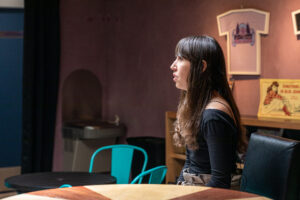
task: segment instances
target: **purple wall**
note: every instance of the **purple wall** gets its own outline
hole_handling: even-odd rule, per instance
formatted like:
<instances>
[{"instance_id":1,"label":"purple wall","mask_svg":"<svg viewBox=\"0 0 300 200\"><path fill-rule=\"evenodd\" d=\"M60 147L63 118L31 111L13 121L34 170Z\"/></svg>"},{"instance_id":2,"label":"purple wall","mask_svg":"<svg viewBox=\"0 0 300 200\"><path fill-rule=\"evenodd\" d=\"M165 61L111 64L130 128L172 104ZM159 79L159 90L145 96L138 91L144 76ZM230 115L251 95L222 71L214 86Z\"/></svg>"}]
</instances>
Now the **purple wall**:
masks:
<instances>
[{"instance_id":1,"label":"purple wall","mask_svg":"<svg viewBox=\"0 0 300 200\"><path fill-rule=\"evenodd\" d=\"M169 67L174 58L174 49L178 40L184 36L205 34L215 37L221 45L226 56L226 38L218 35L216 16L229 10L241 8L240 2L244 2L244 8L254 8L270 12L270 21L269 34L262 37L262 72L260 78L300 78L300 68L296 65L300 64L300 42L293 33L291 12L300 8L300 0L263 0L242 1L230 0L192 0L186 1L178 0L95 0L61 0L61 44L62 42L60 89L62 88L63 81L73 70L81 68L88 69L97 75L103 87L103 118L112 120L115 114L119 114L121 121L127 125L127 137L138 136L151 136L164 137L164 113L168 110L176 110L179 92L174 85ZM245 115L256 115L259 101L259 76L235 76L235 82L234 95L241 113ZM54 170L60 170L62 165L61 111L61 90L60 90L57 117L55 155Z\"/></svg>"}]
</instances>

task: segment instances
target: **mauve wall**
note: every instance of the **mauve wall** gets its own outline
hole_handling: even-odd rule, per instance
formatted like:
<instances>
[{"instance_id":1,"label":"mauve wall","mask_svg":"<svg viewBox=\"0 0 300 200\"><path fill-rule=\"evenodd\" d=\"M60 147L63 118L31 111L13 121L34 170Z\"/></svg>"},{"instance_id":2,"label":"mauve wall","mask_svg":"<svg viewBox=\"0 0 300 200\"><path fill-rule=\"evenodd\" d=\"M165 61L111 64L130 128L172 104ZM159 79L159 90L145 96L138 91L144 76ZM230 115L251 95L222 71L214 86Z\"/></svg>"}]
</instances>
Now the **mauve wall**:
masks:
<instances>
[{"instance_id":1,"label":"mauve wall","mask_svg":"<svg viewBox=\"0 0 300 200\"><path fill-rule=\"evenodd\" d=\"M119 0L61 0L61 41L62 45L60 90L57 114L56 139L54 158L54 170L62 169L61 105L61 90L64 79L74 70L80 68L89 69L98 76L103 88L103 119L113 119L115 114L119 115L121 120L127 127L127 137L140 136L151 136L164 137L164 113L168 110L176 110L179 92L174 86L172 79L172 74L169 67L174 58L174 49L178 40L185 36L206 34L214 37L218 40L227 56L226 45L226 38L218 35L216 16L229 10L241 8L241 2L245 8L254 8L270 12L270 19L269 34L261 38L262 46L262 71L261 76L235 76L234 95L241 113L245 115L256 115L259 101L259 78L283 78L300 79L300 70L299 66L300 60L300 42L293 33L291 12L300 8L300 0L253 0L249 1L235 0Z\"/></svg>"}]
</instances>

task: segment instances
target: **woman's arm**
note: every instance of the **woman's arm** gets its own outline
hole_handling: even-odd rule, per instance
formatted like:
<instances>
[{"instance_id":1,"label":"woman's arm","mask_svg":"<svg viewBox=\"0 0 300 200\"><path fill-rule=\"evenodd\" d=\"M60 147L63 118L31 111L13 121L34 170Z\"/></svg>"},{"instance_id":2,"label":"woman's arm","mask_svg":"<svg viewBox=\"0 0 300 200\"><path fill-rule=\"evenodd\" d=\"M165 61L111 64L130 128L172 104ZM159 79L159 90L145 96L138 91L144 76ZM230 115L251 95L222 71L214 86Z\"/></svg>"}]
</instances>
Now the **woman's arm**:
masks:
<instances>
[{"instance_id":1,"label":"woman's arm","mask_svg":"<svg viewBox=\"0 0 300 200\"><path fill-rule=\"evenodd\" d=\"M233 163L235 163L235 146L234 141L233 132L227 130L229 130L224 121L220 120L209 120L205 125L204 130L203 128L204 133L204 137L207 143L211 168L211 172L212 176L211 179L207 185L211 187L230 188L231 180L231 174L233 170Z\"/></svg>"},{"instance_id":2,"label":"woman's arm","mask_svg":"<svg viewBox=\"0 0 300 200\"><path fill-rule=\"evenodd\" d=\"M185 163L181 171L179 178L177 179L177 183L182 182L184 181L183 174L183 170L187 168L189 168L190 164L189 153L188 149L186 147L186 158Z\"/></svg>"}]
</instances>

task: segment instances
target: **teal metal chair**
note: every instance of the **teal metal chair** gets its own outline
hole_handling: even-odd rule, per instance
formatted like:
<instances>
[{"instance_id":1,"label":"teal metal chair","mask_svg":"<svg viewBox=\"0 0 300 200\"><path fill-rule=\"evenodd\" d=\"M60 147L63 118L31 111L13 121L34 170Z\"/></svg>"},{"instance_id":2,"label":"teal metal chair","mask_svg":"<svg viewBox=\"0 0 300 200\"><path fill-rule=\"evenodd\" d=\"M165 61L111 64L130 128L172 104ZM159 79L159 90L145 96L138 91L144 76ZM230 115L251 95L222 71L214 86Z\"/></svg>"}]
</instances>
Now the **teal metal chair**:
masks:
<instances>
[{"instance_id":1,"label":"teal metal chair","mask_svg":"<svg viewBox=\"0 0 300 200\"><path fill-rule=\"evenodd\" d=\"M153 168L146 171L142 172L136 177L134 179L131 183L132 184L136 183L139 179L139 183L141 183L142 179L147 175L150 175L148 184L161 184L165 177L166 176L167 168L166 166L159 166L154 168Z\"/></svg>"},{"instance_id":2,"label":"teal metal chair","mask_svg":"<svg viewBox=\"0 0 300 200\"><path fill-rule=\"evenodd\" d=\"M59 187L60 188L68 188L73 186L69 184L68 184L64 184Z\"/></svg>"},{"instance_id":3,"label":"teal metal chair","mask_svg":"<svg viewBox=\"0 0 300 200\"><path fill-rule=\"evenodd\" d=\"M117 181L117 184L128 184L129 182L131 168L132 164L133 154L135 150L138 151L142 152L144 156L144 161L141 172L144 172L148 161L148 156L145 150L139 147L131 145L119 144L117 145L111 145L102 147L96 150L93 154L91 158L90 163L89 172L92 173L93 169L94 160L97 154L102 151L105 150L110 150L110 148L112 152L111 167L111 176L115 177Z\"/></svg>"}]
</instances>

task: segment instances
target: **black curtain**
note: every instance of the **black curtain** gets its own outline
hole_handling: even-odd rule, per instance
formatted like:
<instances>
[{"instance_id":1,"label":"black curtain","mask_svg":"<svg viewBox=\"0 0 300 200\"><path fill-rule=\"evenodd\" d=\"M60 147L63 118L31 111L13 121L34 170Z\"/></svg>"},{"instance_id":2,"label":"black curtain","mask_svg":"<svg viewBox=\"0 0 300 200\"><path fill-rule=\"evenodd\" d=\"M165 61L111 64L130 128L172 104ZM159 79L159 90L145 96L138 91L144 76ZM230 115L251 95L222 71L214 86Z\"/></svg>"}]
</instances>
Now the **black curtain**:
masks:
<instances>
[{"instance_id":1,"label":"black curtain","mask_svg":"<svg viewBox=\"0 0 300 200\"><path fill-rule=\"evenodd\" d=\"M22 158L22 173L51 171L52 167L53 148L54 144L56 113L58 91L60 46L59 27L59 0L25 0L24 17L24 47L23 80L23 135Z\"/></svg>"}]
</instances>

